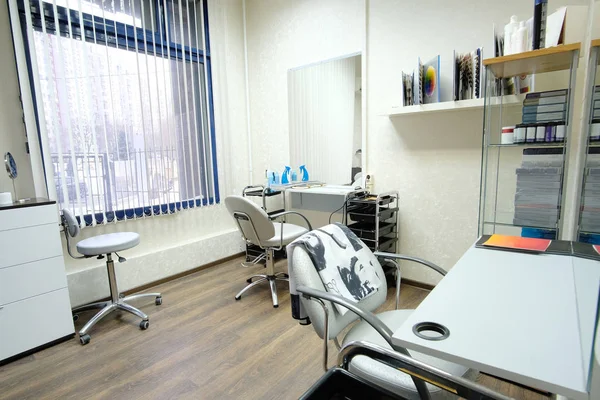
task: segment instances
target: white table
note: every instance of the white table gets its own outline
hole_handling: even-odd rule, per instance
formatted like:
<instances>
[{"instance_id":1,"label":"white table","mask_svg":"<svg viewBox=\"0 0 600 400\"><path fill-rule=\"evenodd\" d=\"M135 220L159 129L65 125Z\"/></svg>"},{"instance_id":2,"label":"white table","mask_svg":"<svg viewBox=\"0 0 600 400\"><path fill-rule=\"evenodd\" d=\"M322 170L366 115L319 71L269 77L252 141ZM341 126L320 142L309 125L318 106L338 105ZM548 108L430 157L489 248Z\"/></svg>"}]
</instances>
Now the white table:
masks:
<instances>
[{"instance_id":1,"label":"white table","mask_svg":"<svg viewBox=\"0 0 600 400\"><path fill-rule=\"evenodd\" d=\"M394 344L447 360L532 387L577 399L588 399L588 381L600 283L600 262L575 257L554 255L534 255L473 247L469 249L451 270L393 336ZM412 331L414 324L426 321L438 322L450 329L450 336L446 340L434 341L419 338Z\"/></svg>"},{"instance_id":2,"label":"white table","mask_svg":"<svg viewBox=\"0 0 600 400\"><path fill-rule=\"evenodd\" d=\"M341 209L349 195L358 191L354 187L342 185L324 185L322 186L314 186L305 188L297 187L286 189L286 193L289 193L291 201L291 208L295 209L317 211L330 213L335 210L342 211Z\"/></svg>"}]
</instances>

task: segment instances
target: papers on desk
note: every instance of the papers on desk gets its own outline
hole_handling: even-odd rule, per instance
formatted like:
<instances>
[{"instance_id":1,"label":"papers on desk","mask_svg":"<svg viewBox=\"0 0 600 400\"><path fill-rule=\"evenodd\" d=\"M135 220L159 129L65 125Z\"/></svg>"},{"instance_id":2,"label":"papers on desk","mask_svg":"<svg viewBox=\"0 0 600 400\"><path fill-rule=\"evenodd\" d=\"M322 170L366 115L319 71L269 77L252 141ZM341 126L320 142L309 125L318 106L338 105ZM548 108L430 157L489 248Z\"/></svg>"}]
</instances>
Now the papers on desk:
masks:
<instances>
[{"instance_id":1,"label":"papers on desk","mask_svg":"<svg viewBox=\"0 0 600 400\"><path fill-rule=\"evenodd\" d=\"M513 250L521 250L539 252L546 252L552 241L547 239L527 238L523 237L494 234L489 237L486 241L482 243L482 247L498 247Z\"/></svg>"},{"instance_id":2,"label":"papers on desk","mask_svg":"<svg viewBox=\"0 0 600 400\"><path fill-rule=\"evenodd\" d=\"M529 253L540 253L580 257L598 261L600 261L600 246L581 242L527 238L523 237L494 234L495 235L483 235L477 242L475 247L487 249Z\"/></svg>"}]
</instances>

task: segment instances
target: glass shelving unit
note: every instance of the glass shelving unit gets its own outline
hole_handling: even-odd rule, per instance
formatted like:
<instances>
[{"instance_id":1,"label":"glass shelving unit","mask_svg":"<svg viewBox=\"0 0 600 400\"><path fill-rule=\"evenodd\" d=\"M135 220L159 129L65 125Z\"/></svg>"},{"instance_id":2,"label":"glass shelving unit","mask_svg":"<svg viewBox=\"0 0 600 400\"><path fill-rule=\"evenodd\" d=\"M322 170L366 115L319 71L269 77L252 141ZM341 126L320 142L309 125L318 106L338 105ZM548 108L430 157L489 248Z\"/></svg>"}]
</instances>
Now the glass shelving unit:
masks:
<instances>
[{"instance_id":1,"label":"glass shelving unit","mask_svg":"<svg viewBox=\"0 0 600 400\"><path fill-rule=\"evenodd\" d=\"M485 75L482 156L478 235L497 233L528 237L561 238L564 203L563 189L568 165L569 141L572 125L572 107L580 45L577 43L484 60ZM552 136L537 142L503 144L501 138L502 127L520 125L524 115L522 107L515 107L513 101L505 102L503 98L515 98L514 94L505 94L511 79L528 76L531 81L535 80L535 92L567 89L565 110L564 141L556 141Z\"/></svg>"},{"instance_id":2,"label":"glass shelving unit","mask_svg":"<svg viewBox=\"0 0 600 400\"><path fill-rule=\"evenodd\" d=\"M585 127L587 145L585 153L582 189L581 193L577 236L579 241L594 244L600 244L600 75L597 71L600 67L600 39L591 41L590 55L587 80L588 84L588 102L586 109L587 123Z\"/></svg>"}]
</instances>

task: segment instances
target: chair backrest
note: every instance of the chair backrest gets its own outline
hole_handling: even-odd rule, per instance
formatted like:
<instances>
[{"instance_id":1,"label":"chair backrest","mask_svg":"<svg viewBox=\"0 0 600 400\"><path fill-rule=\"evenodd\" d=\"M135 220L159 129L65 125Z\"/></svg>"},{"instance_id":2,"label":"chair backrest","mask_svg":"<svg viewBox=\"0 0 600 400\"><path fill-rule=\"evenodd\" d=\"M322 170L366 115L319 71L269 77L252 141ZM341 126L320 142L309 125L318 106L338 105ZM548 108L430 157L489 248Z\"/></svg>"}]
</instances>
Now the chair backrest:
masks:
<instances>
[{"instance_id":1,"label":"chair backrest","mask_svg":"<svg viewBox=\"0 0 600 400\"><path fill-rule=\"evenodd\" d=\"M289 273L294 275L295 284L298 286L303 285L321 291L326 291L318 272L306 250L300 246L296 246L293 251L293 269ZM329 339L333 339L346 327L352 322L359 318L357 315L350 311L342 315L338 313L330 302L324 301L328 308L329 312ZM324 313L320 304L313 300L307 300L301 296L301 300L305 310L309 317L315 330L319 337L323 338L324 334ZM374 311L385 302L387 291L387 286L384 278L382 278L382 285L376 293L364 299L360 302L360 306L369 311ZM383 269L375 256L370 252L370 260L372 265L363 265L364 268L374 268L376 273L381 277L385 277Z\"/></svg>"},{"instance_id":2,"label":"chair backrest","mask_svg":"<svg viewBox=\"0 0 600 400\"><path fill-rule=\"evenodd\" d=\"M270 240L275 234L275 230L274 225L264 210L254 203L242 196L233 195L226 197L225 202L226 206L230 214L234 217L243 236L253 244L261 246L262 241Z\"/></svg>"},{"instance_id":3,"label":"chair backrest","mask_svg":"<svg viewBox=\"0 0 600 400\"><path fill-rule=\"evenodd\" d=\"M76 218L73 214L69 209L63 209L62 211L63 219L63 223L66 230L68 234L72 237L77 237L80 232L80 228Z\"/></svg>"}]
</instances>

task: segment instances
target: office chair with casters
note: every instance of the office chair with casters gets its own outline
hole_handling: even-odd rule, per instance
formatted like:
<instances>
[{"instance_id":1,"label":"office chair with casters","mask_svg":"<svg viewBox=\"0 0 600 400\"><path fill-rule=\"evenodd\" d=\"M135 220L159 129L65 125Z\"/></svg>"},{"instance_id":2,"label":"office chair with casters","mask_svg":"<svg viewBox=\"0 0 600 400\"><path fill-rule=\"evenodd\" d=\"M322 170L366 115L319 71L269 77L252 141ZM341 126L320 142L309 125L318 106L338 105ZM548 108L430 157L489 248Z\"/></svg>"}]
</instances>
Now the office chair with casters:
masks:
<instances>
[{"instance_id":1,"label":"office chair with casters","mask_svg":"<svg viewBox=\"0 0 600 400\"><path fill-rule=\"evenodd\" d=\"M111 299L107 301L97 302L77 307L72 310L74 319L78 319L78 313L90 310L100 309L100 311L89 320L79 332L80 343L84 345L89 343L91 338L88 333L95 324L110 313L117 310L125 311L135 315L142 319L139 326L143 331L149 327L149 318L145 313L127 303L129 301L147 297L153 297L157 306L162 304L162 295L158 293L146 293L123 296L118 289L112 253L116 254L120 263L127 260L116 253L137 246L140 241L139 234L132 232L122 232L99 235L81 241L76 244L77 251L83 256L74 256L71 252L70 239L78 236L80 232L79 224L69 209L63 209L62 222L67 242L67 249L70 256L77 259L95 257L99 259L106 257L106 262Z\"/></svg>"},{"instance_id":2,"label":"office chair with casters","mask_svg":"<svg viewBox=\"0 0 600 400\"><path fill-rule=\"evenodd\" d=\"M241 290L234 298L238 301L245 292L259 284L265 282L269 283L272 297L273 307L278 308L276 281L288 281L289 276L285 272L274 273L274 251L279 250L312 229L308 219L301 214L293 211L286 211L269 216L263 209L244 197L232 195L225 199L226 207L235 220L244 240L259 247L265 251L267 273L254 275L247 279L248 285ZM276 222L272 220L290 214L299 215L304 221L308 228L288 223Z\"/></svg>"},{"instance_id":3,"label":"office chair with casters","mask_svg":"<svg viewBox=\"0 0 600 400\"><path fill-rule=\"evenodd\" d=\"M319 274L309 255L302 246L295 246L292 254L288 254L288 258L292 257L293 268L290 272L293 276L303 307L318 336L324 339L324 356L323 367L327 371L328 340L332 339L338 349L354 341L360 341L374 344L403 354L442 370L452 375L469 379L474 378L478 372L456 364L402 348L394 345L391 339L393 332L399 328L413 310L398 310L400 274L398 269L397 282L396 309L375 315L373 312L385 302L387 290L379 290L369 297L363 299L360 304L333 293L326 291ZM450 395L436 386L423 383L400 371L371 358L363 356L355 356L347 366L350 372L391 392L408 399L419 399L424 397L419 395L426 388L433 398L443 398ZM370 254L370 263L362 266L364 268L373 268L379 277L385 276L377 256L398 267L397 260L409 260L428 267L445 276L445 271L433 263L414 257L397 254L375 252ZM337 336L347 327L360 317L361 321L352 327L344 337L340 346ZM350 310L342 316L335 309L332 303L338 304Z\"/></svg>"}]
</instances>

